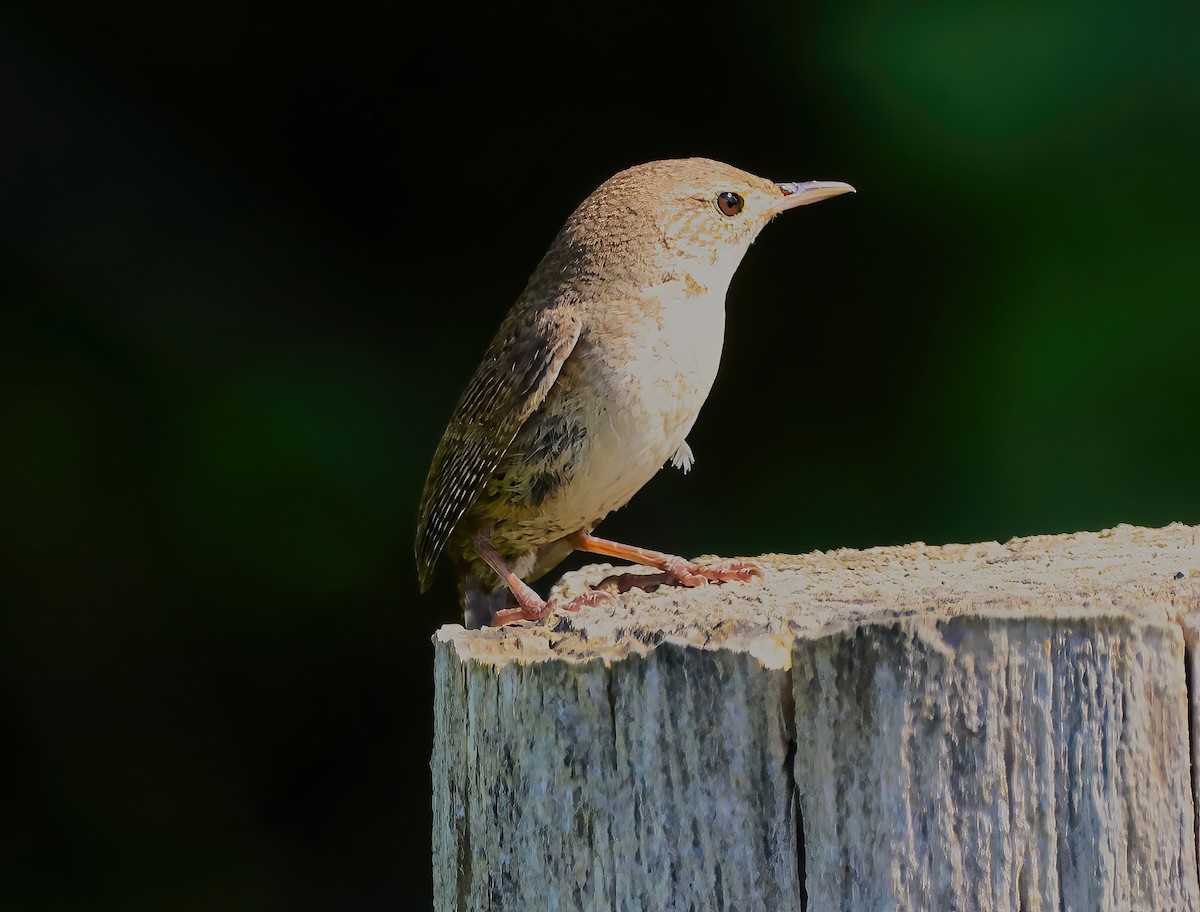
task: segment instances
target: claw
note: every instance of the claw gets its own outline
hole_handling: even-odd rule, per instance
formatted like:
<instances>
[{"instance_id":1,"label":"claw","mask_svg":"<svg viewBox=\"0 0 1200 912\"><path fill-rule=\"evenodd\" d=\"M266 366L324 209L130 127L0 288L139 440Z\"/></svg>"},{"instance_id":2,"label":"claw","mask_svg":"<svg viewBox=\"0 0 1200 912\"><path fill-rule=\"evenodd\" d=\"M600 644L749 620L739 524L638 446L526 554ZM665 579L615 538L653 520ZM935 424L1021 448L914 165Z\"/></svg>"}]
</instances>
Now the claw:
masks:
<instances>
[{"instance_id":1,"label":"claw","mask_svg":"<svg viewBox=\"0 0 1200 912\"><path fill-rule=\"evenodd\" d=\"M728 581L747 582L753 578L764 579L764 572L758 564L748 561L735 561L720 567L710 568L699 567L696 571L710 580L720 582Z\"/></svg>"},{"instance_id":2,"label":"claw","mask_svg":"<svg viewBox=\"0 0 1200 912\"><path fill-rule=\"evenodd\" d=\"M665 570L680 586L695 587L707 585L710 578L698 565L682 558L671 556L665 563Z\"/></svg>"},{"instance_id":3,"label":"claw","mask_svg":"<svg viewBox=\"0 0 1200 912\"><path fill-rule=\"evenodd\" d=\"M615 597L612 592L591 590L563 603L559 603L558 599L552 598L546 602L542 602L540 606L536 604L520 604L513 608L496 611L493 616L492 626L498 626L525 621L539 621L558 611L576 612L586 607L593 607L613 601Z\"/></svg>"},{"instance_id":4,"label":"claw","mask_svg":"<svg viewBox=\"0 0 1200 912\"><path fill-rule=\"evenodd\" d=\"M672 558L666 570L678 584L689 587L701 586L711 582L746 582L754 578L764 579L762 568L750 561L736 561L720 567L703 567L681 558Z\"/></svg>"}]
</instances>

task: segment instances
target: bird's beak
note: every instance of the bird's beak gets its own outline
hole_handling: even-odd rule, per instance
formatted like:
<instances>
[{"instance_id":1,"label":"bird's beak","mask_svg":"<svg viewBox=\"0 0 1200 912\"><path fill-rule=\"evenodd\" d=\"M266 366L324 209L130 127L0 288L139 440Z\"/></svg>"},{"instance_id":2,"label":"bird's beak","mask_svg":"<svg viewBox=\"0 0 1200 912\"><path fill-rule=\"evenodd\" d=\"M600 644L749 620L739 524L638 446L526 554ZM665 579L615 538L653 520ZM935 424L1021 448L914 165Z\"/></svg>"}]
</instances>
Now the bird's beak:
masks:
<instances>
[{"instance_id":1,"label":"bird's beak","mask_svg":"<svg viewBox=\"0 0 1200 912\"><path fill-rule=\"evenodd\" d=\"M832 181L808 181L804 182L785 182L776 184L783 196L772 206L772 212L777 213L843 194L856 192L852 186L844 182Z\"/></svg>"}]
</instances>

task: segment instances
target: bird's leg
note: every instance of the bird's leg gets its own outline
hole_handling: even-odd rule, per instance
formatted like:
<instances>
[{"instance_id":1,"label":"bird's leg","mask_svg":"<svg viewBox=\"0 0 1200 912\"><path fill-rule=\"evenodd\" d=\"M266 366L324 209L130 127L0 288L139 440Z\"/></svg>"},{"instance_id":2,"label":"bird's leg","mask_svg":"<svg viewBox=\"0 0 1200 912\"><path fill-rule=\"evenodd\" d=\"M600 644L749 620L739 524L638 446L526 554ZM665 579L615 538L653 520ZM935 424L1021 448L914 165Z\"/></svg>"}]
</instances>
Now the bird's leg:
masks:
<instances>
[{"instance_id":1,"label":"bird's leg","mask_svg":"<svg viewBox=\"0 0 1200 912\"><path fill-rule=\"evenodd\" d=\"M548 607L546 602L529 586L515 574L492 544L490 536L485 532L481 532L475 538L473 544L477 553L501 578L516 598L518 608L495 611L492 620L497 626L519 620L538 620L544 616Z\"/></svg>"},{"instance_id":2,"label":"bird's leg","mask_svg":"<svg viewBox=\"0 0 1200 912\"><path fill-rule=\"evenodd\" d=\"M751 562L736 561L722 567L712 568L703 567L677 556L599 538L581 530L567 538L576 550L599 554L663 570L677 584L690 587L700 586L712 581L747 581L754 577L762 577L761 568ZM646 577L646 584L657 584L663 581L656 574ZM636 585L634 580L630 579L629 584Z\"/></svg>"},{"instance_id":3,"label":"bird's leg","mask_svg":"<svg viewBox=\"0 0 1200 912\"><path fill-rule=\"evenodd\" d=\"M570 611L577 611L584 607L595 606L611 599L611 594L604 592L587 592L560 606L554 598L548 602L540 598L535 591L515 574L494 546L487 532L480 532L475 538L473 544L477 553L501 578L516 598L517 607L494 612L491 625L498 626L524 620L540 620L550 611L560 609Z\"/></svg>"}]
</instances>

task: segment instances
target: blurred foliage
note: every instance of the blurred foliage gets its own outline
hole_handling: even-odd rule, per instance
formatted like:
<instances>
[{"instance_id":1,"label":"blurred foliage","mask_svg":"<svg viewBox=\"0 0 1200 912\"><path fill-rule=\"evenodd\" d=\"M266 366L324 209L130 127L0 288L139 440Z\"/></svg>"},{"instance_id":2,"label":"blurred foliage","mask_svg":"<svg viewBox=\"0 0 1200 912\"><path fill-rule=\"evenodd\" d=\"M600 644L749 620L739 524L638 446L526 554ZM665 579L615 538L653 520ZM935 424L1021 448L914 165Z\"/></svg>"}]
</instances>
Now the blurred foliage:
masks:
<instances>
[{"instance_id":1,"label":"blurred foliage","mask_svg":"<svg viewBox=\"0 0 1200 912\"><path fill-rule=\"evenodd\" d=\"M0 841L0 906L6 908L251 909L428 907L430 633L458 616L450 579L418 598L410 551L414 515L428 461L453 404L494 328L570 208L613 171L650 158L703 154L779 179L849 179L860 194L780 219L749 254L730 291L725 365L691 442L699 462L689 477L668 470L602 528L611 536L687 554L807 550L1200 520L1197 338L1200 334L1200 58L1193 52L1199 9L1176 4L881 3L560 10L552 21L496 5L485 9L338 7L80 10L69 20L7 18L0 30L0 94L7 123L0 168L0 537L9 592L0 630L0 713L9 736L3 762L14 790Z\"/></svg>"}]
</instances>

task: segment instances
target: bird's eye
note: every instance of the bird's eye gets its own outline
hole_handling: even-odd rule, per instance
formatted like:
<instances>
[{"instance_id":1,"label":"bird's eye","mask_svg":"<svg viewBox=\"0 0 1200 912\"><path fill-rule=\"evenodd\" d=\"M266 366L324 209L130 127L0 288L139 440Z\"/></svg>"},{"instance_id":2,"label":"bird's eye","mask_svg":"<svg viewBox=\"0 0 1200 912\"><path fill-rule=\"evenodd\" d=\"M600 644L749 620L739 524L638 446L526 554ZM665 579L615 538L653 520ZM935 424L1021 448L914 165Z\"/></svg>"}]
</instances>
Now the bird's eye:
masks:
<instances>
[{"instance_id":1,"label":"bird's eye","mask_svg":"<svg viewBox=\"0 0 1200 912\"><path fill-rule=\"evenodd\" d=\"M727 191L722 193L716 198L717 205L720 210L725 216L732 217L738 214L743 210L744 204L744 200L738 193Z\"/></svg>"}]
</instances>

